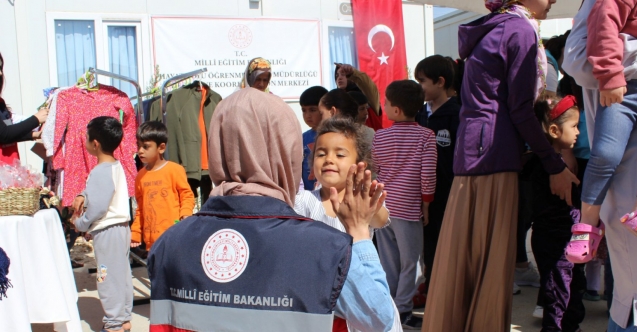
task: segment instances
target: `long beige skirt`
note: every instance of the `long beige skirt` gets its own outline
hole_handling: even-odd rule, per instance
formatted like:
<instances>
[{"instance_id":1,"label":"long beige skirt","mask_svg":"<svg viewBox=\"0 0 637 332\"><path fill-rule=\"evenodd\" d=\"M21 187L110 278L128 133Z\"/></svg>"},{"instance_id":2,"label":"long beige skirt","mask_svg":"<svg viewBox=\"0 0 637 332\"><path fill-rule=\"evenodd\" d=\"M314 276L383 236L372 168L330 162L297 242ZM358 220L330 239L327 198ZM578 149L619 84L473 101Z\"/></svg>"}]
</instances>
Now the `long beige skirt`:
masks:
<instances>
[{"instance_id":1,"label":"long beige skirt","mask_svg":"<svg viewBox=\"0 0 637 332\"><path fill-rule=\"evenodd\" d=\"M423 324L423 332L510 332L512 305L512 289L516 249L516 237L518 213L518 174L511 172L482 176L459 176L455 177L446 209L436 253Z\"/></svg>"}]
</instances>

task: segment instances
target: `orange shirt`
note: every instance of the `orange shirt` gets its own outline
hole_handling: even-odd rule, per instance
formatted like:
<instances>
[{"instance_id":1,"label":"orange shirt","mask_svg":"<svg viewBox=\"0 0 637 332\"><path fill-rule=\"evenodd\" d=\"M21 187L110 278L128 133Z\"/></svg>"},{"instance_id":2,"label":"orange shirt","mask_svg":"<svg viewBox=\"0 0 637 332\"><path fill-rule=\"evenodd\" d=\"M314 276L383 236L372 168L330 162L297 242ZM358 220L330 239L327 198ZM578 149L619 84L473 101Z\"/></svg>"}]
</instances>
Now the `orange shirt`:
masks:
<instances>
[{"instance_id":1,"label":"orange shirt","mask_svg":"<svg viewBox=\"0 0 637 332\"><path fill-rule=\"evenodd\" d=\"M201 92L202 95L201 100L199 114L199 127L201 134L202 138L201 151L202 170L209 170L208 161L208 144L207 129L205 124L204 115L204 108L206 99L207 91L206 89L202 89Z\"/></svg>"},{"instance_id":2,"label":"orange shirt","mask_svg":"<svg viewBox=\"0 0 637 332\"><path fill-rule=\"evenodd\" d=\"M146 244L146 249L150 250L153 243L170 227L183 217L192 215L195 202L194 195L188 183L185 170L181 165L168 161L162 168L150 172L145 168L139 171L135 183L135 195L137 203L137 209L134 222L131 226L131 242L141 242L143 233L143 239Z\"/></svg>"}]
</instances>

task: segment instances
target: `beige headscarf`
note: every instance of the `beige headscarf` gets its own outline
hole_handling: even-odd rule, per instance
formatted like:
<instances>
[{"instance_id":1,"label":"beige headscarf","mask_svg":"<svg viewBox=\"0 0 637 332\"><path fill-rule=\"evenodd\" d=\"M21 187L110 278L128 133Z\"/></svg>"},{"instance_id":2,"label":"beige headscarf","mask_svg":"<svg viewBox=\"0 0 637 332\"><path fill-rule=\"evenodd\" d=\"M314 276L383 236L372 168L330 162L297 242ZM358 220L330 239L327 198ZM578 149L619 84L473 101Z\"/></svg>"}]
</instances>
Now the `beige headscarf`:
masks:
<instances>
[{"instance_id":1,"label":"beige headscarf","mask_svg":"<svg viewBox=\"0 0 637 332\"><path fill-rule=\"evenodd\" d=\"M212 117L209 135L209 174L215 186L210 196L251 195L275 197L294 207L294 199L301 180L302 148L302 137L300 124L291 108L281 98L250 88L237 91L219 103Z\"/></svg>"}]
</instances>

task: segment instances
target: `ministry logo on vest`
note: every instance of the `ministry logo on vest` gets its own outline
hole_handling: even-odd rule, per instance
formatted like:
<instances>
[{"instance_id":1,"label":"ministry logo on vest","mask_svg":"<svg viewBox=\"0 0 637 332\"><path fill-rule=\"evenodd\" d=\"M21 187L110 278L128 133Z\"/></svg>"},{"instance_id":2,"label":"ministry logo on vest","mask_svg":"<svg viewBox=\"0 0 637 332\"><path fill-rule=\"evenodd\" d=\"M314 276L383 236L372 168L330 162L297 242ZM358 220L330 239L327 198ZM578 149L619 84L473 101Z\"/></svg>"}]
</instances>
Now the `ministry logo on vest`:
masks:
<instances>
[{"instance_id":1,"label":"ministry logo on vest","mask_svg":"<svg viewBox=\"0 0 637 332\"><path fill-rule=\"evenodd\" d=\"M214 281L220 283L225 283L233 281L241 275L245 270L249 257L249 248L246 240L240 233L232 229L223 229L216 232L208 239L203 248L201 257L202 265L207 276Z\"/></svg>"},{"instance_id":2,"label":"ministry logo on vest","mask_svg":"<svg viewBox=\"0 0 637 332\"><path fill-rule=\"evenodd\" d=\"M448 130L444 129L438 131L436 137L437 144L442 147L447 147L451 145L451 138L450 133Z\"/></svg>"}]
</instances>

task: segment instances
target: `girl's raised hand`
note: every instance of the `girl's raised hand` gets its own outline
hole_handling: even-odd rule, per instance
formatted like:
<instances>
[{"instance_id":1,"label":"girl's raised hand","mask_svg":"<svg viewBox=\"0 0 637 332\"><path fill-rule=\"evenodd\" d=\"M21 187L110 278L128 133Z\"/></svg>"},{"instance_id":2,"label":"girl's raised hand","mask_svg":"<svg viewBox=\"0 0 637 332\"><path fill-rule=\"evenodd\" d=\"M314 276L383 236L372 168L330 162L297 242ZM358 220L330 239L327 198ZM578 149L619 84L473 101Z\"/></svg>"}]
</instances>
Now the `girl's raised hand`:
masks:
<instances>
[{"instance_id":1,"label":"girl's raised hand","mask_svg":"<svg viewBox=\"0 0 637 332\"><path fill-rule=\"evenodd\" d=\"M377 214L383 206L386 198L387 194L384 190L384 184L380 183L376 180L372 181L370 190L369 194L372 198L376 195L378 195L378 199L376 205L370 207L374 210L374 214Z\"/></svg>"},{"instance_id":2,"label":"girl's raised hand","mask_svg":"<svg viewBox=\"0 0 637 332\"><path fill-rule=\"evenodd\" d=\"M345 195L342 202L339 202L338 193L336 188L330 188L330 200L336 214L346 229L347 233L353 237L355 242L362 240L370 239L369 226L372 217L377 211L377 207L383 194L382 190L375 190L373 195L369 195L372 188L371 172L365 170L365 164L361 162L357 165L352 165L349 170L346 182Z\"/></svg>"}]
</instances>

